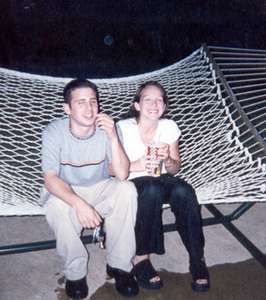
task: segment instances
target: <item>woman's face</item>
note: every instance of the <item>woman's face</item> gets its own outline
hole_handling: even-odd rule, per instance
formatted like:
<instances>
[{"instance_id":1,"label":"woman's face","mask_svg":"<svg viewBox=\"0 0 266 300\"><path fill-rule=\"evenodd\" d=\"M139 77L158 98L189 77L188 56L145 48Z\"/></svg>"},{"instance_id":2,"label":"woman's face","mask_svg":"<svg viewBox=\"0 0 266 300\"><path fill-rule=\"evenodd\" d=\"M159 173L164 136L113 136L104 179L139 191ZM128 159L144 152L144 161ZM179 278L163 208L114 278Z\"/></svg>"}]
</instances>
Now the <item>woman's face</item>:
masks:
<instances>
[{"instance_id":1,"label":"woman's face","mask_svg":"<svg viewBox=\"0 0 266 300\"><path fill-rule=\"evenodd\" d=\"M140 95L140 99L139 103L137 102L134 103L135 108L140 114L140 119L157 120L162 116L165 110L166 106L164 102L162 93L160 89L158 87L151 85L152 86L148 86L143 89Z\"/></svg>"}]
</instances>

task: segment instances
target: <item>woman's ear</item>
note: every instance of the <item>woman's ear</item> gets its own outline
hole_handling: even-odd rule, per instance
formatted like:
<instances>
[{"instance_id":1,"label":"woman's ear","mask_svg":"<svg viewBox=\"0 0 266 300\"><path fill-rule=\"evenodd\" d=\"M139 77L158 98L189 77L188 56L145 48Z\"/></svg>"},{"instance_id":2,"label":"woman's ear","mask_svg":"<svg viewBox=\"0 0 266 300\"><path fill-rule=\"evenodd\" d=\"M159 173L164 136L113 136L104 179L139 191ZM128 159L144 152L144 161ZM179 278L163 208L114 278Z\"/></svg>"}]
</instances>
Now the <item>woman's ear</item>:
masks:
<instances>
[{"instance_id":1,"label":"woman's ear","mask_svg":"<svg viewBox=\"0 0 266 300\"><path fill-rule=\"evenodd\" d=\"M134 107L136 111L140 111L140 106L138 102L134 102Z\"/></svg>"},{"instance_id":2,"label":"woman's ear","mask_svg":"<svg viewBox=\"0 0 266 300\"><path fill-rule=\"evenodd\" d=\"M70 115L71 111L69 104L65 103L63 105L64 112L68 115Z\"/></svg>"}]
</instances>

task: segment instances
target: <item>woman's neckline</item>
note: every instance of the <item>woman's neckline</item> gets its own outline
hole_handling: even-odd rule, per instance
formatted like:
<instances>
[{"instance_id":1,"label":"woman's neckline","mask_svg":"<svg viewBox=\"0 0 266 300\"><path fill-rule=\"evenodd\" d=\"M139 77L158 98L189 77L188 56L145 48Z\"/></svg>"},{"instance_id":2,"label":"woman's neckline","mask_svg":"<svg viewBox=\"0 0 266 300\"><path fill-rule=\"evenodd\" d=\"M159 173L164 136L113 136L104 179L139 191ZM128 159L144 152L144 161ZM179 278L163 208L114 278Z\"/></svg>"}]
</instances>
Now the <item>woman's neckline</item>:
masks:
<instances>
[{"instance_id":1,"label":"woman's neckline","mask_svg":"<svg viewBox=\"0 0 266 300\"><path fill-rule=\"evenodd\" d=\"M159 123L159 121L156 125L156 127L152 129L152 130L151 134L148 134L148 136L144 134L143 126L141 129L140 123L139 125L138 123L138 127L139 135L141 140L144 145L148 145L152 143L156 142L157 135Z\"/></svg>"}]
</instances>

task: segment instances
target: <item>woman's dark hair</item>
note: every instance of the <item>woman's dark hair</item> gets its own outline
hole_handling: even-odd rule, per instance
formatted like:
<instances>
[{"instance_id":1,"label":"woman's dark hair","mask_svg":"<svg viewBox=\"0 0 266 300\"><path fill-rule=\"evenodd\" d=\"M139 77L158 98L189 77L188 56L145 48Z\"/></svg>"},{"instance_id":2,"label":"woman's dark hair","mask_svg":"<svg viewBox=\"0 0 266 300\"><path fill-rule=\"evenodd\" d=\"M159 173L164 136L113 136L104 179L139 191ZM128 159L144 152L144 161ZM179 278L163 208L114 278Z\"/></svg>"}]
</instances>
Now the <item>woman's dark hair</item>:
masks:
<instances>
[{"instance_id":1,"label":"woman's dark hair","mask_svg":"<svg viewBox=\"0 0 266 300\"><path fill-rule=\"evenodd\" d=\"M127 114L126 113L126 118L136 118L138 121L139 117L139 111L136 110L134 104L135 102L139 103L143 91L146 87L153 86L157 87L161 92L163 99L163 101L166 106L167 109L168 105L168 99L166 91L162 85L159 82L155 81L148 81L140 85L133 99L133 102Z\"/></svg>"},{"instance_id":2,"label":"woman's dark hair","mask_svg":"<svg viewBox=\"0 0 266 300\"><path fill-rule=\"evenodd\" d=\"M99 96L98 89L97 85L90 81L86 79L75 79L68 82L64 88L63 93L64 102L70 105L71 96L71 92L76 89L81 88L90 88L95 92L97 101L99 106Z\"/></svg>"}]
</instances>

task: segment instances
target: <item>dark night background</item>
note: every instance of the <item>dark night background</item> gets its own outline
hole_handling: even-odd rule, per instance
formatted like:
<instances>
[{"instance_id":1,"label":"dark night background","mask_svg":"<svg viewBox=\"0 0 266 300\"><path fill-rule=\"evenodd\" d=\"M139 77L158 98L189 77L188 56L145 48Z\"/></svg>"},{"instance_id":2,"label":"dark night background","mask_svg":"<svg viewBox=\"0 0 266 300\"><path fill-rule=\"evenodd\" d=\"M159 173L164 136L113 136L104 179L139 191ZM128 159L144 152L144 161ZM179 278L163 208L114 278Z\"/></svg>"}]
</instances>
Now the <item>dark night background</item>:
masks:
<instances>
[{"instance_id":1,"label":"dark night background","mask_svg":"<svg viewBox=\"0 0 266 300\"><path fill-rule=\"evenodd\" d=\"M185 57L205 43L210 45L262 49L266 49L266 1L258 0L236 0L226 1L208 0L198 1L136 0L132 1L92 0L69 1L65 0L7 0L0 3L0 66L25 72L63 77L72 77L81 76L92 78L118 77L137 74L158 69L171 64Z\"/></svg>"}]
</instances>

